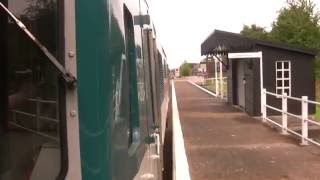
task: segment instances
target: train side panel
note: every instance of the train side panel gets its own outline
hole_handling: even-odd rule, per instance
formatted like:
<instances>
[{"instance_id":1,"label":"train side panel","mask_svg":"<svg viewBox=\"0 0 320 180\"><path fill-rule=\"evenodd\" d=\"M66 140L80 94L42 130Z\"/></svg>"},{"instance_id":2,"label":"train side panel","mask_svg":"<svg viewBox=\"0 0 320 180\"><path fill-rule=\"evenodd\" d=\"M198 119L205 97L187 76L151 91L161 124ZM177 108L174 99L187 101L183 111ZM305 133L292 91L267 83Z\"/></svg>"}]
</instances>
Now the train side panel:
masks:
<instances>
[{"instance_id":1,"label":"train side panel","mask_svg":"<svg viewBox=\"0 0 320 180\"><path fill-rule=\"evenodd\" d=\"M156 68L165 67L164 59L151 58L149 53L150 49L144 35L145 27L134 24L134 18L138 16L143 12L147 13L146 6L140 6L139 1L135 0L120 1L114 0L107 1L103 0L94 1L76 0L77 56L80 135L82 174L82 179L138 179L152 174L156 179L161 179L161 146L163 130L164 122L167 106L167 87L165 82L160 89L155 87L164 76L164 72ZM149 66L154 62L158 63L156 67ZM158 91L162 91L161 98L154 99L160 95ZM157 77L156 83L152 77ZM154 140L148 143L148 139ZM156 124L160 126L157 130ZM159 106L151 106L155 104Z\"/></svg>"}]
</instances>

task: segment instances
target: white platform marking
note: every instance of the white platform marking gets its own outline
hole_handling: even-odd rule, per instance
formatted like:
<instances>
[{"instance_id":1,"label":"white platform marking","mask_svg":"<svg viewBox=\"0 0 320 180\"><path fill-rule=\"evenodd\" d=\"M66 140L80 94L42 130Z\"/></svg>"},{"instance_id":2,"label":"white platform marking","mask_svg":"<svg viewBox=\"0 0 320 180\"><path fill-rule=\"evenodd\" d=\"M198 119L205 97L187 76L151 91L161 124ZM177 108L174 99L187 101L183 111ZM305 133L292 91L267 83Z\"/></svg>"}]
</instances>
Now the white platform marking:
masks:
<instances>
[{"instance_id":1,"label":"white platform marking","mask_svg":"<svg viewBox=\"0 0 320 180\"><path fill-rule=\"evenodd\" d=\"M180 122L178 109L176 95L174 86L174 82L172 80L172 113L173 133L173 179L176 180L191 180L189 171L189 167L186 154L182 130Z\"/></svg>"},{"instance_id":2,"label":"white platform marking","mask_svg":"<svg viewBox=\"0 0 320 180\"><path fill-rule=\"evenodd\" d=\"M204 91L213 96L217 97L217 94L214 93L196 84L190 81L186 81L193 85Z\"/></svg>"}]
</instances>

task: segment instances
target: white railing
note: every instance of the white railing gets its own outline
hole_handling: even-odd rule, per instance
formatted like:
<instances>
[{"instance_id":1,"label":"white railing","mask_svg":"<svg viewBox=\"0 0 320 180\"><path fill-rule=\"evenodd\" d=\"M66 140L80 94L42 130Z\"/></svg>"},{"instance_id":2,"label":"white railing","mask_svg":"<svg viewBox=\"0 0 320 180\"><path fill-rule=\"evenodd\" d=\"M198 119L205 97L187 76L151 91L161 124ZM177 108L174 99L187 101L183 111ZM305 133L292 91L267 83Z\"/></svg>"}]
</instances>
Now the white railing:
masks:
<instances>
[{"instance_id":1,"label":"white railing","mask_svg":"<svg viewBox=\"0 0 320 180\"><path fill-rule=\"evenodd\" d=\"M35 114L22 111L16 109L12 109L11 111L12 115L12 121L9 121L10 124L18 128L20 128L34 134L50 139L56 141L58 141L59 133L59 129L57 132L56 136L54 136L41 132L40 125L41 121L51 122L57 124L57 128L59 128L58 122L59 123L58 117L59 119L59 105L57 101L47 100L43 100L39 98L35 98L37 99L28 99L29 102L34 102L36 107L36 110ZM41 110L42 104L51 104L55 106L56 108L56 119L54 118L43 116L41 114ZM35 118L36 124L36 128L34 129L27 127L24 126L18 123L17 116L18 115L22 115L28 117Z\"/></svg>"},{"instance_id":2,"label":"white railing","mask_svg":"<svg viewBox=\"0 0 320 180\"><path fill-rule=\"evenodd\" d=\"M203 79L202 86L203 86L207 89L213 92L217 97L226 98L227 98L227 82L228 78L227 77L211 78L207 78L203 77Z\"/></svg>"},{"instance_id":3,"label":"white railing","mask_svg":"<svg viewBox=\"0 0 320 180\"><path fill-rule=\"evenodd\" d=\"M301 145L308 145L308 141L316 145L320 146L320 143L310 138L309 138L308 134L309 130L309 123L310 123L314 125L320 126L320 123L316 121L309 118L309 111L308 106L309 104L316 105L320 105L320 103L310 100L309 101L307 96L303 96L300 98L288 96L285 92L283 95L281 95L269 92L265 89L263 89L261 93L262 98L261 96L262 118L263 122L269 122L281 128L282 130L282 134L286 134L290 133L295 135L301 138ZM299 115L292 113L288 112L288 99L296 101L301 102L301 115ZM290 118L290 116L298 119L301 120L301 133L300 133L289 128L288 127L288 115ZM277 98L281 98L282 103L282 107L281 109L271 106L267 104L267 95L269 95ZM282 113L281 114L281 124L280 124L273 120L268 117L267 113L267 109L270 109L274 111Z\"/></svg>"}]
</instances>

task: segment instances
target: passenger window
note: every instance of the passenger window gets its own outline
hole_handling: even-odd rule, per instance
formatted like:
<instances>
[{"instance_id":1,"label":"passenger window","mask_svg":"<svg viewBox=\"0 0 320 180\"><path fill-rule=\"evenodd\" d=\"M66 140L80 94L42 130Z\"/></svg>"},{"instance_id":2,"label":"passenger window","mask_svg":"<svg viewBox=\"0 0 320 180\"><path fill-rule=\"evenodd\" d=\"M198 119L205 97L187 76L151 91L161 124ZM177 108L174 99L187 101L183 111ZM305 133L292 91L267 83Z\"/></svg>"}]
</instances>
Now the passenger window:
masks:
<instances>
[{"instance_id":1,"label":"passenger window","mask_svg":"<svg viewBox=\"0 0 320 180\"><path fill-rule=\"evenodd\" d=\"M128 72L124 78L125 84L123 88L127 88L123 90L128 92L130 98L123 98L129 100L129 108L124 110L129 112L128 116L129 124L129 146L136 142L140 140L139 133L139 107L138 98L137 77L136 54L136 49L134 35L134 30L133 19L131 14L127 7L124 6L124 16L125 38L125 45L126 53L125 68ZM127 95L123 97L128 97Z\"/></svg>"},{"instance_id":2,"label":"passenger window","mask_svg":"<svg viewBox=\"0 0 320 180\"><path fill-rule=\"evenodd\" d=\"M163 76L164 78L163 74L164 76L163 71L163 66L161 53L158 50L158 64L159 72L158 76L159 80L159 99L160 107L164 96L164 81Z\"/></svg>"},{"instance_id":3,"label":"passenger window","mask_svg":"<svg viewBox=\"0 0 320 180\"><path fill-rule=\"evenodd\" d=\"M59 84L59 76L56 70L49 62L47 58L21 30L5 15L1 8L0 19L0 84L0 101L1 99L0 111L0 180L55 180L59 175L61 167L62 145L60 137L60 131L62 128L62 113L63 95L59 93L62 87ZM61 59L63 53L60 46L59 36L62 22L59 21L59 4L57 0L46 1L40 0L20 0L18 1L10 1L5 5L9 5L8 9L16 15L28 28L47 48L57 59Z\"/></svg>"}]
</instances>

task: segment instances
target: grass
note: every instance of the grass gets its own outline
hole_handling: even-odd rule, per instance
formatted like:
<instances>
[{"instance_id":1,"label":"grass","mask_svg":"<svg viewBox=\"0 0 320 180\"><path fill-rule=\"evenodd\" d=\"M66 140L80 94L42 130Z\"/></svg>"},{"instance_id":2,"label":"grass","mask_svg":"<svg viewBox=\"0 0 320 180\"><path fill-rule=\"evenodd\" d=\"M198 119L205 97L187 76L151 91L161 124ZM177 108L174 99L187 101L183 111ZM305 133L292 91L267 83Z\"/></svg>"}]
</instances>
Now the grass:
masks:
<instances>
[{"instance_id":1,"label":"grass","mask_svg":"<svg viewBox=\"0 0 320 180\"><path fill-rule=\"evenodd\" d=\"M316 80L316 101L319 102L320 102L320 80ZM315 118L316 120L320 120L320 106L317 105L316 107L316 111Z\"/></svg>"},{"instance_id":2,"label":"grass","mask_svg":"<svg viewBox=\"0 0 320 180\"><path fill-rule=\"evenodd\" d=\"M205 80L205 84L204 87L210 91L214 92L215 94L216 92L216 86L215 81L209 80ZM223 87L223 95L226 96L227 96L227 84L224 80Z\"/></svg>"},{"instance_id":3,"label":"grass","mask_svg":"<svg viewBox=\"0 0 320 180\"><path fill-rule=\"evenodd\" d=\"M210 91L214 92L215 94L215 81L207 80L205 80L205 84L204 87ZM316 80L316 101L319 102L320 102L320 79ZM316 120L320 121L320 107L318 104L316 107L316 111L315 118ZM227 83L224 83L224 96L228 95L227 94Z\"/></svg>"}]
</instances>

